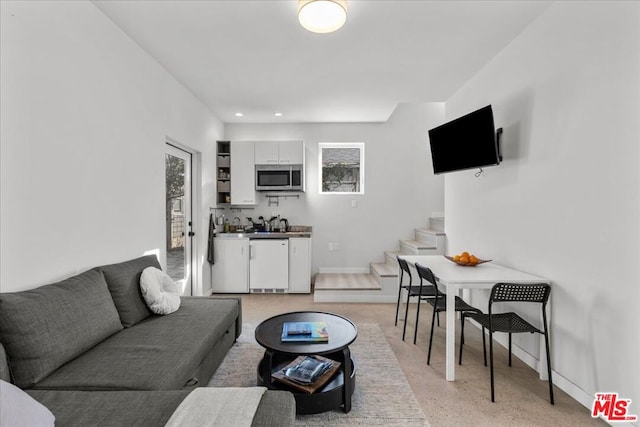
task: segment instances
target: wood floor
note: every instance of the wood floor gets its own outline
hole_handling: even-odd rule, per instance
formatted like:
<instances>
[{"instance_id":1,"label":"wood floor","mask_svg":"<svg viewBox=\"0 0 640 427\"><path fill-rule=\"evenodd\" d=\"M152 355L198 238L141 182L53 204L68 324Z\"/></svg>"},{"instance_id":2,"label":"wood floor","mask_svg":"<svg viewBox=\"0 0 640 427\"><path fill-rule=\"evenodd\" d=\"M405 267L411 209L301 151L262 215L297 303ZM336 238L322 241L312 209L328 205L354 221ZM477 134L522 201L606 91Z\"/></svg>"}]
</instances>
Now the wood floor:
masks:
<instances>
[{"instance_id":1,"label":"wood floor","mask_svg":"<svg viewBox=\"0 0 640 427\"><path fill-rule=\"evenodd\" d=\"M499 346L496 352L496 403L490 402L489 371L483 366L481 333L472 327L465 328L465 349L463 366L456 366L456 382L448 382L445 378L444 347L445 339L443 327L436 328L430 366L426 364L427 349L431 316L431 311L426 306L422 307L418 333L417 346L412 343L415 308L410 306L407 339L402 342L402 313L398 326L394 326L395 304L313 303L313 295L297 295L251 294L242 296L243 312L243 322L256 325L268 317L289 311L310 310L331 312L343 315L357 323L377 323L383 331L397 359L429 421L432 426L573 426L606 425L603 421L591 418L589 410L560 390L555 388L556 405L549 405L547 383L539 380L537 373L515 358L511 368L507 363L507 352Z\"/></svg>"}]
</instances>

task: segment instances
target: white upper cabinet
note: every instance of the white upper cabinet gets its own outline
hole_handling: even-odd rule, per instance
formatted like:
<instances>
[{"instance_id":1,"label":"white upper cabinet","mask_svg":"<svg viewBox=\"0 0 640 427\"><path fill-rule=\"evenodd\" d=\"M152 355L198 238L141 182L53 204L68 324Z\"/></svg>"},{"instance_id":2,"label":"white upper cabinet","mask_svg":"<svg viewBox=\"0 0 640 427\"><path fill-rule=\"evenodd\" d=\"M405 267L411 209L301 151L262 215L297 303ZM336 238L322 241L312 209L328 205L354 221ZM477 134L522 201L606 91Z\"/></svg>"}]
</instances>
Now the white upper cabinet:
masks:
<instances>
[{"instance_id":1,"label":"white upper cabinet","mask_svg":"<svg viewBox=\"0 0 640 427\"><path fill-rule=\"evenodd\" d=\"M254 147L254 142L250 141L231 141L230 148L230 172L231 178L230 189L231 205L256 205L255 174Z\"/></svg>"},{"instance_id":2,"label":"white upper cabinet","mask_svg":"<svg viewBox=\"0 0 640 427\"><path fill-rule=\"evenodd\" d=\"M279 160L279 143L274 141L270 141L266 142L255 142L255 164L261 165L274 164L278 164Z\"/></svg>"},{"instance_id":3,"label":"white upper cabinet","mask_svg":"<svg viewBox=\"0 0 640 427\"><path fill-rule=\"evenodd\" d=\"M278 164L304 164L304 146L303 141L263 141L255 143L255 164L261 165Z\"/></svg>"},{"instance_id":4,"label":"white upper cabinet","mask_svg":"<svg viewBox=\"0 0 640 427\"><path fill-rule=\"evenodd\" d=\"M302 141L284 141L279 143L279 162L282 164L303 164L304 152L304 146Z\"/></svg>"}]
</instances>

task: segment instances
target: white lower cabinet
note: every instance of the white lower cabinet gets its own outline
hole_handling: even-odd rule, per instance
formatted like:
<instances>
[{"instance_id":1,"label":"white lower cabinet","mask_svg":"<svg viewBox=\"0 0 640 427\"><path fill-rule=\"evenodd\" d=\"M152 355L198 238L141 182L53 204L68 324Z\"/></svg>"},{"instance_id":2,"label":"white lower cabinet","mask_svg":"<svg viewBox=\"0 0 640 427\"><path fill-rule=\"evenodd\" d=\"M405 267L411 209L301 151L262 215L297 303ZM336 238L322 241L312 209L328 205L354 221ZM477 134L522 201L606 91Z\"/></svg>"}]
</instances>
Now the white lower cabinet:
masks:
<instances>
[{"instance_id":1,"label":"white lower cabinet","mask_svg":"<svg viewBox=\"0 0 640 427\"><path fill-rule=\"evenodd\" d=\"M212 268L212 292L217 293L249 293L249 239L222 239L216 238L214 241L214 264Z\"/></svg>"},{"instance_id":2,"label":"white lower cabinet","mask_svg":"<svg viewBox=\"0 0 640 427\"><path fill-rule=\"evenodd\" d=\"M255 289L266 290L279 290L286 291L289 286L288 268L289 262L289 239L255 239L250 241L249 281L251 290Z\"/></svg>"},{"instance_id":3,"label":"white lower cabinet","mask_svg":"<svg viewBox=\"0 0 640 427\"><path fill-rule=\"evenodd\" d=\"M311 269L311 238L289 238L289 293L310 293Z\"/></svg>"},{"instance_id":4,"label":"white lower cabinet","mask_svg":"<svg viewBox=\"0 0 640 427\"><path fill-rule=\"evenodd\" d=\"M212 267L212 293L248 293L254 290L259 292L268 291L282 293L311 293L311 238L293 238L277 239L219 238L214 239L214 255L215 261Z\"/></svg>"}]
</instances>

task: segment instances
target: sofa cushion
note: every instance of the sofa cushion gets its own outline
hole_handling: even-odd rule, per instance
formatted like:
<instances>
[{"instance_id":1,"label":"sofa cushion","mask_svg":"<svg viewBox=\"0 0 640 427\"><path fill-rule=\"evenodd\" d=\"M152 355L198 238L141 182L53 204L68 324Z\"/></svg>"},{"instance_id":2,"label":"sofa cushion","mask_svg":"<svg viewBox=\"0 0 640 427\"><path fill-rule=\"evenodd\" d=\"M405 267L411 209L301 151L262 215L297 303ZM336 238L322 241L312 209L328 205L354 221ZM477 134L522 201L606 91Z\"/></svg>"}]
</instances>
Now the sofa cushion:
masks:
<instances>
[{"instance_id":1,"label":"sofa cushion","mask_svg":"<svg viewBox=\"0 0 640 427\"><path fill-rule=\"evenodd\" d=\"M159 269L161 268L155 255L149 255L119 263L98 267L103 273L123 326L126 328L134 325L152 314L144 302L139 285L142 272L146 267L152 266Z\"/></svg>"},{"instance_id":2,"label":"sofa cushion","mask_svg":"<svg viewBox=\"0 0 640 427\"><path fill-rule=\"evenodd\" d=\"M176 312L163 316L153 315L132 327L122 330L62 367L34 387L41 389L98 390L169 390L182 388L208 354L212 352L216 343L229 334L235 333L235 321L239 313L239 305L237 300L199 297L197 298L183 298L180 307ZM199 378L201 382L209 379Z\"/></svg>"},{"instance_id":3,"label":"sofa cushion","mask_svg":"<svg viewBox=\"0 0 640 427\"><path fill-rule=\"evenodd\" d=\"M142 273L140 280L140 284L141 292L147 306L153 313L163 315L169 314L177 310L180 305L180 297L176 283L165 273L160 269L153 267L146 267Z\"/></svg>"},{"instance_id":4,"label":"sofa cushion","mask_svg":"<svg viewBox=\"0 0 640 427\"><path fill-rule=\"evenodd\" d=\"M75 426L81 427L94 426L106 427L139 426L163 426L171 416L174 411L190 392L188 391L71 391L49 390L27 390L28 394L51 410L56 417L56 425L68 427Z\"/></svg>"},{"instance_id":5,"label":"sofa cushion","mask_svg":"<svg viewBox=\"0 0 640 427\"><path fill-rule=\"evenodd\" d=\"M48 390L28 390L27 393L50 409L55 416L57 425L71 427L99 426L103 427L138 426L164 426L180 403L186 398L190 391L73 391ZM267 390L263 395L253 419L252 427L293 427L295 419L295 401L291 392L283 391Z\"/></svg>"},{"instance_id":6,"label":"sofa cushion","mask_svg":"<svg viewBox=\"0 0 640 427\"><path fill-rule=\"evenodd\" d=\"M15 382L20 388L27 388L38 382L67 362L71 360L122 329L120 321L102 273L96 270L91 270L57 283L22 292L0 294L0 340L4 345Z\"/></svg>"},{"instance_id":7,"label":"sofa cushion","mask_svg":"<svg viewBox=\"0 0 640 427\"><path fill-rule=\"evenodd\" d=\"M55 418L53 414L43 405L30 396L21 389L10 383L0 380L0 426L35 426L42 427L49 426L54 427Z\"/></svg>"}]
</instances>

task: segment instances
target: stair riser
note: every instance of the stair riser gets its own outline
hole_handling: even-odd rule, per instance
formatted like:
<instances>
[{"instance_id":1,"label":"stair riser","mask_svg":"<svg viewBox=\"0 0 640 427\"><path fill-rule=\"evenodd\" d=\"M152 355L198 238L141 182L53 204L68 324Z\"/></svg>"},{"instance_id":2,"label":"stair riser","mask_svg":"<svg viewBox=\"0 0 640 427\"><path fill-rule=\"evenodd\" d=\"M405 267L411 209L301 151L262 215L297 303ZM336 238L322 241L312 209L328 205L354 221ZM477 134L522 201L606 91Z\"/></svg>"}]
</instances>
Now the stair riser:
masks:
<instances>
[{"instance_id":1,"label":"stair riser","mask_svg":"<svg viewBox=\"0 0 640 427\"><path fill-rule=\"evenodd\" d=\"M436 235L419 230L415 230L414 236L415 235L415 240L427 242L433 246L437 246L438 240Z\"/></svg>"},{"instance_id":2,"label":"stair riser","mask_svg":"<svg viewBox=\"0 0 640 427\"><path fill-rule=\"evenodd\" d=\"M370 274L372 274L379 283L383 278L397 278L399 268L397 266L397 262L396 264L396 268L393 269L393 272L389 271L383 270L383 274L380 274L380 273L376 267L375 269L372 262L370 265Z\"/></svg>"},{"instance_id":3,"label":"stair riser","mask_svg":"<svg viewBox=\"0 0 640 427\"><path fill-rule=\"evenodd\" d=\"M396 257L398 253L396 252L391 253L387 252L385 252L385 262L390 265L392 265L396 267L398 266L398 263Z\"/></svg>"},{"instance_id":4,"label":"stair riser","mask_svg":"<svg viewBox=\"0 0 640 427\"><path fill-rule=\"evenodd\" d=\"M431 217L429 220L429 225L432 229L444 232L444 218L439 218Z\"/></svg>"}]
</instances>

